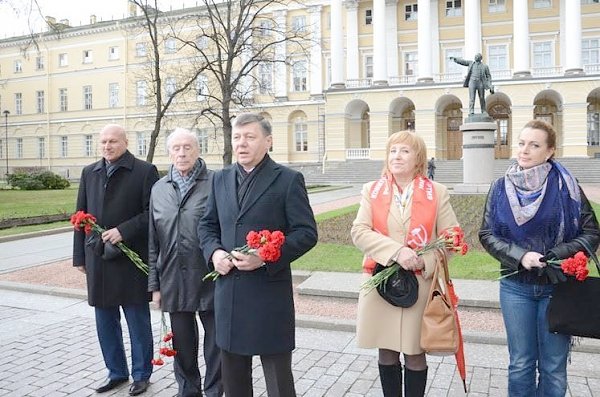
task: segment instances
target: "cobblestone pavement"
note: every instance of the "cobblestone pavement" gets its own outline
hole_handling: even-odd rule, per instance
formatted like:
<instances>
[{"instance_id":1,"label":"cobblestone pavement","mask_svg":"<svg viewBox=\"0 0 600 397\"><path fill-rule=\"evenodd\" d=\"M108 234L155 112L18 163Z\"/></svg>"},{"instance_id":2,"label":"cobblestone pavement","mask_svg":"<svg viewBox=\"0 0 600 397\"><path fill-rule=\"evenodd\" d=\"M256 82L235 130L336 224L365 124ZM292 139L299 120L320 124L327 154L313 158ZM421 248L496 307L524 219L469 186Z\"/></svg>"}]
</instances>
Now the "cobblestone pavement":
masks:
<instances>
[{"instance_id":1,"label":"cobblestone pavement","mask_svg":"<svg viewBox=\"0 0 600 397\"><path fill-rule=\"evenodd\" d=\"M96 338L93 311L84 300L80 299L3 290L0 305L0 336L3 347L3 359L0 365L0 396L82 396L95 395L94 386L105 378L106 374ZM381 396L375 351L355 348L354 334L345 332L297 328L297 348L293 355L293 366L298 396ZM466 345L469 396L506 396L507 351L505 346L470 344ZM569 376L570 397L600 396L600 375L597 371L598 355L586 353L573 353ZM452 357L429 357L428 396L465 396ZM177 390L172 370L172 360L167 358L167 365L155 369L147 396L176 396ZM265 396L265 386L259 359L255 359L254 396ZM112 393L104 395L126 397L128 386L124 385ZM152 311L154 330L158 332L160 313Z\"/></svg>"}]
</instances>

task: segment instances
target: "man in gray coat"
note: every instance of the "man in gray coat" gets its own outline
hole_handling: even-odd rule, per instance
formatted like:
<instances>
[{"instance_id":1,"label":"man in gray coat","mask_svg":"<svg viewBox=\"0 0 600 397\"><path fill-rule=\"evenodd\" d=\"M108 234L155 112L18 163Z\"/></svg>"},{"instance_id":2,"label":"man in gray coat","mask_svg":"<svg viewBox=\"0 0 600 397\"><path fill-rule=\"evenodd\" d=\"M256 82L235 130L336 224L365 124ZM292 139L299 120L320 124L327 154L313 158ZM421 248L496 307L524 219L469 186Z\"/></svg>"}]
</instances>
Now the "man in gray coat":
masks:
<instances>
[{"instance_id":1,"label":"man in gray coat","mask_svg":"<svg viewBox=\"0 0 600 397\"><path fill-rule=\"evenodd\" d=\"M129 390L130 395L139 395L147 390L152 370L153 345L149 306L150 295L147 290L147 275L141 271L124 255L118 249L110 251L111 246L120 242L139 254L142 260L147 261L148 239L148 210L151 188L158 178L156 166L134 157L127 149L128 141L124 127L110 123L101 130L99 142L102 153L102 159L84 168L81 175L76 209L84 211L96 217L98 225L107 230L99 237L94 232L87 237L82 231L74 231L73 265L86 274L88 303L95 308L97 334L105 363L109 373L107 379L95 389L98 393L107 392L128 381L129 371L122 337L120 308L124 314L128 325L131 343L132 368L131 373L134 381ZM116 255L109 254L116 251Z\"/></svg>"},{"instance_id":2,"label":"man in gray coat","mask_svg":"<svg viewBox=\"0 0 600 397\"><path fill-rule=\"evenodd\" d=\"M199 143L196 135L188 130L178 128L167 137L167 148L172 165L167 175L158 181L152 189L150 205L149 240L149 277L148 290L152 292L153 302L170 315L174 347L177 352L174 361L174 373L179 386L178 396L185 397L202 396L202 384L198 364L198 325L195 317L197 312L204 329L204 358L206 365L204 384L204 395L211 397L221 396L224 392L221 383L220 352L215 343L214 307L214 285L212 281L202 282L203 277L209 272L199 245L196 229L199 219L203 214L212 183L213 173L199 156Z\"/></svg>"},{"instance_id":3,"label":"man in gray coat","mask_svg":"<svg viewBox=\"0 0 600 397\"><path fill-rule=\"evenodd\" d=\"M469 114L474 115L474 105L476 92L479 97L480 103L481 113L486 113L485 89L489 89L492 94L494 93L494 88L492 84L491 73L490 75L489 67L482 62L482 54L476 53L474 61L468 61L461 58L454 57L450 57L451 60L458 64L469 67L463 86L469 88Z\"/></svg>"}]
</instances>

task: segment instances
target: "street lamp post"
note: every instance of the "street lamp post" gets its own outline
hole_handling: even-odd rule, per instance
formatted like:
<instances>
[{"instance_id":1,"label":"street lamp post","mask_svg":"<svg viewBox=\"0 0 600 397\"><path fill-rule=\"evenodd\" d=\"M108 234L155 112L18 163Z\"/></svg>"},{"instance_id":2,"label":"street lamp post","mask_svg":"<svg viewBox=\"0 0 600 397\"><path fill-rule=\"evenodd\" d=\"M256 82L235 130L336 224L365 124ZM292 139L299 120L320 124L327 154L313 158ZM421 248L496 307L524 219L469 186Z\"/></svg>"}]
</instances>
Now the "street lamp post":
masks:
<instances>
[{"instance_id":1,"label":"street lamp post","mask_svg":"<svg viewBox=\"0 0 600 397\"><path fill-rule=\"evenodd\" d=\"M10 114L9 110L4 110L3 113L5 117L5 137L6 157L6 178L8 181L9 173L9 162L8 157L9 153L8 144L8 115Z\"/></svg>"}]
</instances>

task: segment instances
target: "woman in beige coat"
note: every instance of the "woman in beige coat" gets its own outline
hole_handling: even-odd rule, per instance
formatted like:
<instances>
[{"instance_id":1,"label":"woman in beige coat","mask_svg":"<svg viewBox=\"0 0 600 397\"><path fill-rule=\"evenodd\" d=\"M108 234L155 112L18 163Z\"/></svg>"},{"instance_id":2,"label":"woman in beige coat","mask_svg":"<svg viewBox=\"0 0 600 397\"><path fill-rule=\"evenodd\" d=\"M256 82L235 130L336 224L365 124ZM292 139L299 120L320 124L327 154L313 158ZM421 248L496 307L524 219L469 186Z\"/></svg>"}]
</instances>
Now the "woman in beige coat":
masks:
<instances>
[{"instance_id":1,"label":"woman in beige coat","mask_svg":"<svg viewBox=\"0 0 600 397\"><path fill-rule=\"evenodd\" d=\"M371 276L375 262L387 267L396 261L404 269L415 272L418 283L418 298L415 304L407 308L393 306L382 298L375 289L369 291L361 290L358 307L357 331L358 345L363 348L378 348L379 373L385 397L402 397L402 366L400 362L400 352L404 355L405 373L404 377L405 395L409 397L424 396L427 376L427 364L425 354L420 345L421 322L432 277L438 258L433 250L419 256L416 250L439 235L444 229L459 225L449 201L449 195L445 186L429 180L425 176L427 161L426 147L422 138L409 131L401 131L390 136L387 142L385 166L381 180L364 184L360 208L351 230L354 244L365 254L365 281Z\"/></svg>"}]
</instances>

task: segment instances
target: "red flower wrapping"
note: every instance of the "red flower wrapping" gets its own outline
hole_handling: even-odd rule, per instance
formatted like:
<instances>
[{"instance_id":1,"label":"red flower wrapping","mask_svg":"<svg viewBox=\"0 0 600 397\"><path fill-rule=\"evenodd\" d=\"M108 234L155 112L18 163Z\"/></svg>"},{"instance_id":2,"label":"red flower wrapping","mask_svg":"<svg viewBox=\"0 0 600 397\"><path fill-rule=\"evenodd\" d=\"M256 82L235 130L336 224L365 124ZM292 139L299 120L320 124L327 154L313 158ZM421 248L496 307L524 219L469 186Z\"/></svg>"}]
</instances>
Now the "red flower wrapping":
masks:
<instances>
[{"instance_id":1,"label":"red flower wrapping","mask_svg":"<svg viewBox=\"0 0 600 397\"><path fill-rule=\"evenodd\" d=\"M245 254L254 254L260 257L265 262L277 262L281 256L281 248L285 241L285 235L280 231L261 230L260 232L250 231L246 236L246 243L243 247L234 248L234 250ZM206 275L202 281L209 280L215 281L221 275L215 270ZM229 260L233 257L229 256Z\"/></svg>"}]
</instances>

